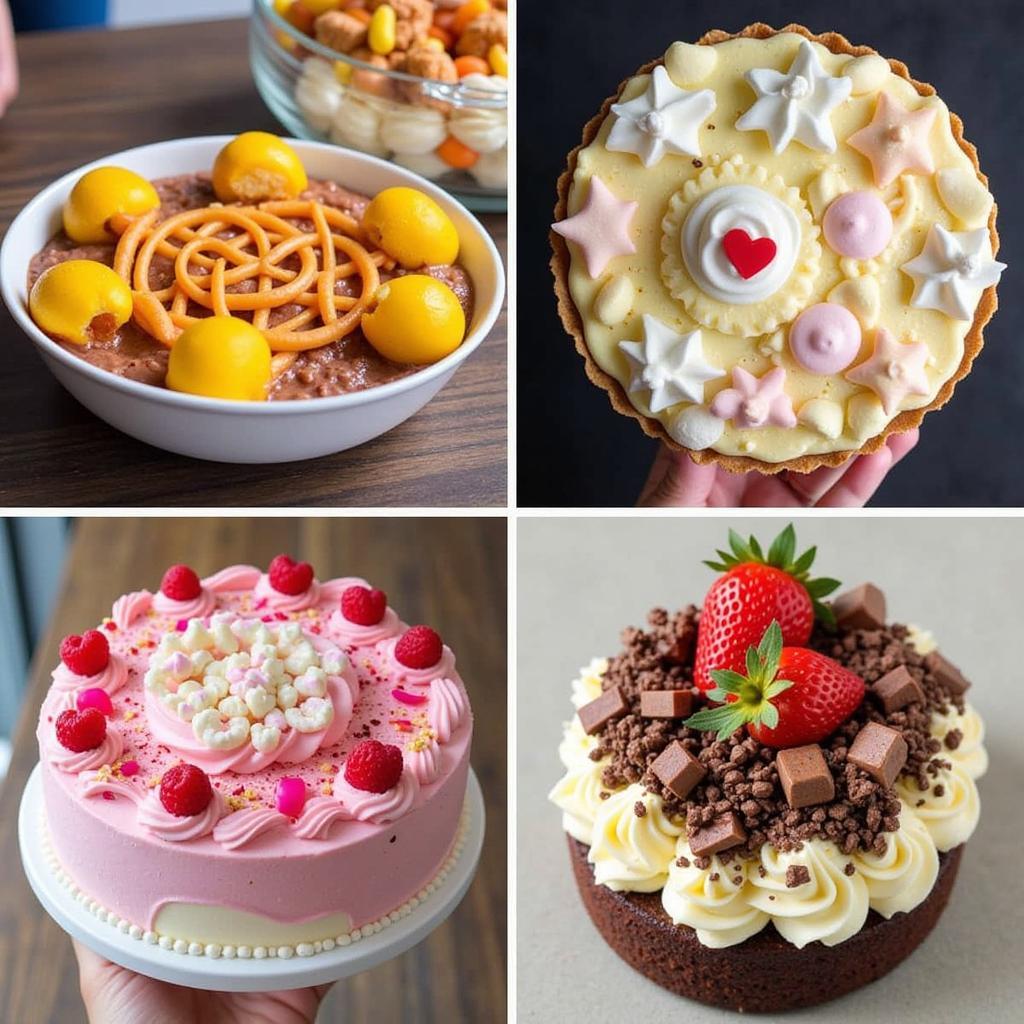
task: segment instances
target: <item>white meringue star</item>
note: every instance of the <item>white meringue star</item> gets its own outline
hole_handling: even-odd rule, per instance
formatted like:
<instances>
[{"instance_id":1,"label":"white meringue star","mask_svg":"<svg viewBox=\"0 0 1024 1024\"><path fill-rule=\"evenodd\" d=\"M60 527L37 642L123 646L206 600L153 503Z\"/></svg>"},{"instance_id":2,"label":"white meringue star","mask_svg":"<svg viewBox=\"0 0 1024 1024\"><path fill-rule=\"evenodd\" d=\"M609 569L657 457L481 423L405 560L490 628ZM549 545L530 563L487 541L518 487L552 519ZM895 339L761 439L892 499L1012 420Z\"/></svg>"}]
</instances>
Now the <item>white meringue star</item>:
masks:
<instances>
[{"instance_id":1,"label":"white meringue star","mask_svg":"<svg viewBox=\"0 0 1024 1024\"><path fill-rule=\"evenodd\" d=\"M650 410L655 413L681 401L702 402L705 382L725 375L724 371L707 363L704 357L700 329L681 336L654 316L643 314L644 341L620 340L619 345L630 364L631 378L628 389L631 392L650 390Z\"/></svg>"},{"instance_id":2,"label":"white meringue star","mask_svg":"<svg viewBox=\"0 0 1024 1024\"><path fill-rule=\"evenodd\" d=\"M673 83L664 66L660 65L654 69L650 83L645 93L627 102L613 104L611 109L615 117L605 145L607 150L633 153L639 156L646 167L657 164L666 152L699 157L701 152L698 137L699 128L716 106L715 93L709 89L692 92L680 88Z\"/></svg>"},{"instance_id":3,"label":"white meringue star","mask_svg":"<svg viewBox=\"0 0 1024 1024\"><path fill-rule=\"evenodd\" d=\"M935 223L929 231L923 250L916 258L902 265L901 269L915 281L911 305L918 308L936 309L955 319L971 320L983 290L989 286L997 284L1006 265L991 258L988 227L965 232L952 232Z\"/></svg>"},{"instance_id":4,"label":"white meringue star","mask_svg":"<svg viewBox=\"0 0 1024 1024\"><path fill-rule=\"evenodd\" d=\"M767 68L750 69L745 77L757 95L756 101L736 122L737 130L763 130L768 134L774 153L780 154L794 138L809 148L830 153L836 151L836 140L831 124L831 112L850 95L852 79L832 75L824 71L813 46L804 39L786 75Z\"/></svg>"}]
</instances>

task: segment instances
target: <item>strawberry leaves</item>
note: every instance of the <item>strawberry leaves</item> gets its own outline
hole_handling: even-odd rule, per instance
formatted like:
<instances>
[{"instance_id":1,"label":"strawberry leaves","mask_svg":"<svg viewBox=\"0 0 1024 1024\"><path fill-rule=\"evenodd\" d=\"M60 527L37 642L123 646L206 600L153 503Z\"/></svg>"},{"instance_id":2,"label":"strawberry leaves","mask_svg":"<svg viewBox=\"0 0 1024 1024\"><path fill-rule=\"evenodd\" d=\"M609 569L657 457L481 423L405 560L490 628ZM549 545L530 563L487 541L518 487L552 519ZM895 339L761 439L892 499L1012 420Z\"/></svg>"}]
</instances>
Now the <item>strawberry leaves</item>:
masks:
<instances>
[{"instance_id":1,"label":"strawberry leaves","mask_svg":"<svg viewBox=\"0 0 1024 1024\"><path fill-rule=\"evenodd\" d=\"M800 555L796 556L796 537L793 525L789 524L773 541L766 556L754 535L745 540L734 529L729 531L730 552L717 550L718 561L704 561L705 565L717 572L726 572L738 565L749 563L768 565L784 571L805 588L811 600L816 618L829 628L835 628L835 617L830 607L824 604L821 600L840 586L840 581L825 577L811 579L809 572L816 555L816 547L812 546Z\"/></svg>"},{"instance_id":2,"label":"strawberry leaves","mask_svg":"<svg viewBox=\"0 0 1024 1024\"><path fill-rule=\"evenodd\" d=\"M731 670L715 670L710 673L715 686L706 693L709 699L726 702L717 707L701 709L685 721L685 725L700 731L716 731L718 740L725 740L744 725L757 724L773 730L779 723L779 713L772 700L793 685L791 681L777 678L783 645L782 631L777 621L773 619L757 647L748 648L746 656L747 676Z\"/></svg>"}]
</instances>

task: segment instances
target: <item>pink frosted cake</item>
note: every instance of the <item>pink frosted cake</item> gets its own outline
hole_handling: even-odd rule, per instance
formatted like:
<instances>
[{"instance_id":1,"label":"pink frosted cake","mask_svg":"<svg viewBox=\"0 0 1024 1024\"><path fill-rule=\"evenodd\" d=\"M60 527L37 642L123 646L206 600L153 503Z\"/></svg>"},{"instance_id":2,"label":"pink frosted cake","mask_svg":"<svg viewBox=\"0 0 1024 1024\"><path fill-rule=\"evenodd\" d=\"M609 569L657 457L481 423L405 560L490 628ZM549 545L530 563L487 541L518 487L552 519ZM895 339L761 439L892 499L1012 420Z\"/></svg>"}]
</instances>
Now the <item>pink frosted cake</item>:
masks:
<instances>
[{"instance_id":1,"label":"pink frosted cake","mask_svg":"<svg viewBox=\"0 0 1024 1024\"><path fill-rule=\"evenodd\" d=\"M145 590L120 597L98 629L65 640L37 726L48 832L61 875L93 912L136 937L181 952L231 957L308 955L349 942L408 912L458 851L473 720L453 653L429 627L404 624L381 592L357 577L317 581L310 566L278 555L267 572L245 564L230 567L202 580L185 565L169 568L156 595Z\"/></svg>"}]
</instances>

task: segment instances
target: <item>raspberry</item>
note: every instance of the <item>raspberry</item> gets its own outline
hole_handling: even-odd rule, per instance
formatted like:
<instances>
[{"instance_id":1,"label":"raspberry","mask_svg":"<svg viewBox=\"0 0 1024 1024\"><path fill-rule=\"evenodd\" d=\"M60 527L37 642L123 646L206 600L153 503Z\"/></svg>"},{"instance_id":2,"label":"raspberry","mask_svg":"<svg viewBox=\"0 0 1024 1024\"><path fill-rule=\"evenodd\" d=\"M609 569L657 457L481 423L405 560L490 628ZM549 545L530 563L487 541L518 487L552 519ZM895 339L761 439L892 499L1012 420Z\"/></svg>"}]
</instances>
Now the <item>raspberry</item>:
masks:
<instances>
[{"instance_id":1,"label":"raspberry","mask_svg":"<svg viewBox=\"0 0 1024 1024\"><path fill-rule=\"evenodd\" d=\"M399 640L394 649L395 657L403 666L414 669L429 669L440 661L442 654L442 641L437 632L425 625L418 625L409 629Z\"/></svg>"},{"instance_id":2,"label":"raspberry","mask_svg":"<svg viewBox=\"0 0 1024 1024\"><path fill-rule=\"evenodd\" d=\"M109 644L105 635L97 630L90 630L81 635L71 635L64 638L60 646L60 656L63 663L74 673L81 676L93 676L102 671L109 662Z\"/></svg>"},{"instance_id":3,"label":"raspberry","mask_svg":"<svg viewBox=\"0 0 1024 1024\"><path fill-rule=\"evenodd\" d=\"M161 590L164 595L174 600L182 601L193 600L201 594L201 583L196 573L186 565L173 565L165 572L161 584Z\"/></svg>"},{"instance_id":4,"label":"raspberry","mask_svg":"<svg viewBox=\"0 0 1024 1024\"><path fill-rule=\"evenodd\" d=\"M56 733L58 741L65 748L73 752L82 752L98 748L103 742L106 736L106 720L102 713L93 707L82 710L67 709L59 715L56 722Z\"/></svg>"},{"instance_id":5,"label":"raspberry","mask_svg":"<svg viewBox=\"0 0 1024 1024\"><path fill-rule=\"evenodd\" d=\"M165 772L161 780L159 790L160 801L166 810L176 816L183 817L196 815L205 810L213 798L213 791L208 777L204 771L193 765L184 763L176 765Z\"/></svg>"},{"instance_id":6,"label":"raspberry","mask_svg":"<svg viewBox=\"0 0 1024 1024\"><path fill-rule=\"evenodd\" d=\"M275 557L270 564L268 571L269 581L274 590L285 595L296 596L308 590L312 582L314 573L311 565L305 562L297 563L290 557L282 554Z\"/></svg>"},{"instance_id":7,"label":"raspberry","mask_svg":"<svg viewBox=\"0 0 1024 1024\"><path fill-rule=\"evenodd\" d=\"M344 618L351 622L365 626L377 625L384 617L387 605L387 599L385 593L378 589L370 589L360 586L353 586L346 589L341 596L340 607Z\"/></svg>"},{"instance_id":8,"label":"raspberry","mask_svg":"<svg viewBox=\"0 0 1024 1024\"><path fill-rule=\"evenodd\" d=\"M385 792L397 784L403 771L403 761L401 749L394 745L386 745L376 740L367 740L358 744L349 756L345 764L344 775L347 782L356 789L377 793Z\"/></svg>"}]
</instances>

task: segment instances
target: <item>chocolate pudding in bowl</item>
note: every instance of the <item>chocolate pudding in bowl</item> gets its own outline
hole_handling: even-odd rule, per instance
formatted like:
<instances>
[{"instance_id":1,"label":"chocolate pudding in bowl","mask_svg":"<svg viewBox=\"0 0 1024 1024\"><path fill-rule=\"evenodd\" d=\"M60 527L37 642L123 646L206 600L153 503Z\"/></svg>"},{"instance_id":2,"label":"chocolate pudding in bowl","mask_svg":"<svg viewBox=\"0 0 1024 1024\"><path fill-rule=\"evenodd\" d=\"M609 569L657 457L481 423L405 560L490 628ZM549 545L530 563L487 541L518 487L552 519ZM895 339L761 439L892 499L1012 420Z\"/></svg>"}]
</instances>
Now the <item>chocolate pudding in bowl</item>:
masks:
<instances>
[{"instance_id":1,"label":"chocolate pudding in bowl","mask_svg":"<svg viewBox=\"0 0 1024 1024\"><path fill-rule=\"evenodd\" d=\"M100 417L144 441L194 457L236 462L286 461L344 450L392 428L427 402L486 336L502 307L503 276L500 258L482 226L455 201L415 175L367 156L313 143L286 142L298 156L303 179L291 198L268 199L250 190L226 203L216 188L218 154L236 141L217 136L161 143L119 153L70 174L39 194L11 225L0 257L5 302L62 384ZM83 179L103 169L127 174L126 208L103 213L100 238L85 237L73 215L68 236L68 208ZM407 205L411 228L395 236L395 196ZM40 287L54 270L72 275L72 290ZM50 304L29 302L39 291Z\"/></svg>"}]
</instances>

